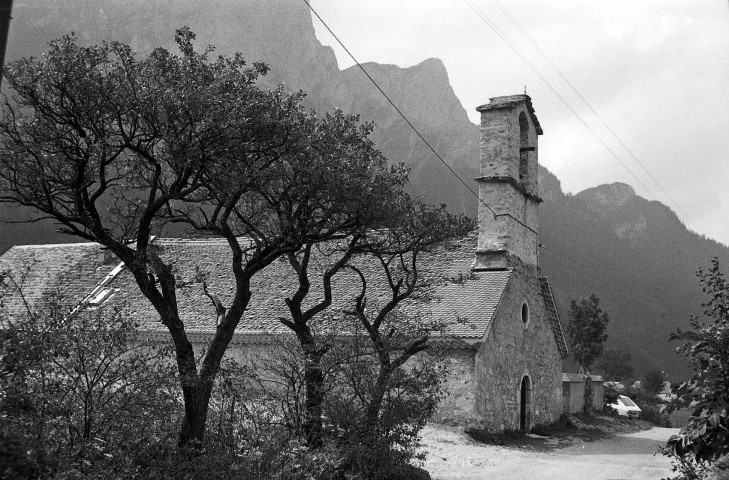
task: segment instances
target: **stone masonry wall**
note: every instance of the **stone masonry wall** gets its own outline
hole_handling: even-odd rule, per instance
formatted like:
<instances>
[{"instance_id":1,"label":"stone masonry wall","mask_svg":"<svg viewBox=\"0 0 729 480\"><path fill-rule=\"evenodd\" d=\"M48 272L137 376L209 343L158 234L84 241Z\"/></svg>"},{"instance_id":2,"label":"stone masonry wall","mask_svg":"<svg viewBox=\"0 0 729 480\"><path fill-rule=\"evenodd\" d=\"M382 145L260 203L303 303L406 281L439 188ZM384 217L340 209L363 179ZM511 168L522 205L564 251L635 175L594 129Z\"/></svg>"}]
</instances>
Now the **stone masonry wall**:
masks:
<instances>
[{"instance_id":1,"label":"stone masonry wall","mask_svg":"<svg viewBox=\"0 0 729 480\"><path fill-rule=\"evenodd\" d=\"M521 114L531 119L526 103L521 102L506 108L489 109L482 111L481 126L480 169L479 196L491 209L480 204L478 214L479 230L478 251L482 252L506 250L528 264L537 266L537 258L538 200L538 187L537 183L538 171L537 131L532 121L528 121L528 129L525 143L521 140L519 118ZM526 176L520 177L520 149L522 144L535 150L522 152L528 159ZM495 218L494 213L499 214L508 214L512 217L506 215Z\"/></svg>"},{"instance_id":2,"label":"stone masonry wall","mask_svg":"<svg viewBox=\"0 0 729 480\"><path fill-rule=\"evenodd\" d=\"M584 401L585 387L583 382L564 382L563 387L563 405L564 403L563 412L569 414L582 412L584 408Z\"/></svg>"},{"instance_id":3,"label":"stone masonry wall","mask_svg":"<svg viewBox=\"0 0 729 480\"><path fill-rule=\"evenodd\" d=\"M529 422L531 426L555 421L562 411L561 359L546 313L536 275L532 269L517 269L508 285L485 340L476 355L475 372L476 380L475 409L483 426L494 430L519 429L520 390L522 378L528 376L531 383L531 396ZM525 327L521 317L521 309L524 302L529 306L529 321Z\"/></svg>"},{"instance_id":4,"label":"stone masonry wall","mask_svg":"<svg viewBox=\"0 0 729 480\"><path fill-rule=\"evenodd\" d=\"M446 394L439 404L436 412L431 420L435 422L451 425L471 425L479 423L479 417L475 409L476 399L476 388L474 371L476 348L460 348L454 347L444 352L447 359L447 377L445 387Z\"/></svg>"},{"instance_id":5,"label":"stone masonry wall","mask_svg":"<svg viewBox=\"0 0 729 480\"><path fill-rule=\"evenodd\" d=\"M451 347L437 346L438 354L444 356L447 370L447 376L444 390L445 394L431 420L437 422L452 425L476 425L480 423L480 418L475 408L476 402L476 387L474 371L476 351L474 347L465 344ZM283 356L281 342L275 341L249 343L232 343L226 353L225 359L231 359L243 365L265 367ZM197 340L194 345L197 354L202 353L204 342ZM417 362L417 356L408 363Z\"/></svg>"},{"instance_id":6,"label":"stone masonry wall","mask_svg":"<svg viewBox=\"0 0 729 480\"><path fill-rule=\"evenodd\" d=\"M448 373L445 388L446 393L432 420L453 425L478 425L494 430L519 429L520 388L522 379L526 374L531 381L530 425L548 423L557 419L563 410L561 360L546 314L536 273L533 268L523 267L515 270L507 287L485 340L478 349L466 345L449 347L444 353L447 359ZM271 359L280 355L281 345L277 343L250 343L232 344L225 358L233 358L244 364L265 364ZM525 328L521 315L522 305L525 301L528 305L529 321ZM196 351L200 345L196 342Z\"/></svg>"}]
</instances>

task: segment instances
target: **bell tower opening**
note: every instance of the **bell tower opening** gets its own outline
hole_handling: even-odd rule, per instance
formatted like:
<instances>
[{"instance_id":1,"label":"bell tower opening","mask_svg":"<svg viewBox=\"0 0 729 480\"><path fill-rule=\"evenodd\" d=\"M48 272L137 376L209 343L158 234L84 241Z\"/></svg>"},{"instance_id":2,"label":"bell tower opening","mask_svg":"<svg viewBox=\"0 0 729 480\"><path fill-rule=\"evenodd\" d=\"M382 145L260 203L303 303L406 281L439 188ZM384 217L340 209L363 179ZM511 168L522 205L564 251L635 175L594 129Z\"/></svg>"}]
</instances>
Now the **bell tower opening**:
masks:
<instances>
[{"instance_id":1,"label":"bell tower opening","mask_svg":"<svg viewBox=\"0 0 729 480\"><path fill-rule=\"evenodd\" d=\"M519 116L520 138L520 151L519 174L519 179L522 184L528 183L528 179L529 149L529 127L527 118L525 113L521 112Z\"/></svg>"}]
</instances>

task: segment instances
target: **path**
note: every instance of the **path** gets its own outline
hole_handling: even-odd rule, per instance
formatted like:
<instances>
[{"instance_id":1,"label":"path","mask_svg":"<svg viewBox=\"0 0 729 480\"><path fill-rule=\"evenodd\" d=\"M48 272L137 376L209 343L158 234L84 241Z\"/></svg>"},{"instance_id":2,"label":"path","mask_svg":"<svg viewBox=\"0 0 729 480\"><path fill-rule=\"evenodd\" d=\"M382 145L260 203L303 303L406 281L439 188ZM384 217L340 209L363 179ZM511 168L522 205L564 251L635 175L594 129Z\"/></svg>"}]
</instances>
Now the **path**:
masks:
<instances>
[{"instance_id":1,"label":"path","mask_svg":"<svg viewBox=\"0 0 729 480\"><path fill-rule=\"evenodd\" d=\"M650 430L620 435L603 440L576 443L568 447L548 452L539 452L486 445L472 441L469 437L455 429L437 426L428 426L423 432L423 441L429 455L424 465L434 480L471 480L494 479L517 480L525 479L594 480L656 480L667 477L671 472L669 459L659 454L653 455L678 429L656 427Z\"/></svg>"}]
</instances>

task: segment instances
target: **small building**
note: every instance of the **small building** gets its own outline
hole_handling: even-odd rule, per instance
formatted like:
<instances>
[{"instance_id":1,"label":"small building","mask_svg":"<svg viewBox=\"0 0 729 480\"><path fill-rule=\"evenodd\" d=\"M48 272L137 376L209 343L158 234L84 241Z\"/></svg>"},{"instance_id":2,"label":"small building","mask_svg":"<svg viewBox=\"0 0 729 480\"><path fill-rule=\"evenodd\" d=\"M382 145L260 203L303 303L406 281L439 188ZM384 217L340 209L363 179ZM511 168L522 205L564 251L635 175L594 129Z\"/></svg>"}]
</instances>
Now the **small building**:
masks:
<instances>
[{"instance_id":1,"label":"small building","mask_svg":"<svg viewBox=\"0 0 729 480\"><path fill-rule=\"evenodd\" d=\"M438 286L433 296L439 300L421 308L448 326L444 333L450 365L446 394L434 420L463 425L477 425L494 430L523 429L557 420L563 410L562 360L568 353L550 284L539 270L538 215L538 136L543 133L528 95L491 98L489 103L478 108L481 113L480 169L478 203L478 231L447 248L423 257L425 268L438 269L445 278L464 279ZM23 296L12 290L5 291L6 315L21 316L26 300L35 308L43 308L52 297L66 302L69 310L107 305L135 318L143 335L162 340L170 337L148 300L140 292L132 276L116 258L98 244L75 244L13 247L0 258L0 269L23 278ZM203 290L201 276L225 305L234 293L229 248L223 239L180 239L158 238L153 242L161 258L175 266L178 308L190 341L197 347L204 347L216 330L216 314ZM229 347L231 355L242 359L270 355L271 337L289 333L279 319L287 314L284 300L296 286L287 262L274 263L254 277L251 302ZM334 277L335 298L344 303L357 291L356 281L344 275Z\"/></svg>"}]
</instances>

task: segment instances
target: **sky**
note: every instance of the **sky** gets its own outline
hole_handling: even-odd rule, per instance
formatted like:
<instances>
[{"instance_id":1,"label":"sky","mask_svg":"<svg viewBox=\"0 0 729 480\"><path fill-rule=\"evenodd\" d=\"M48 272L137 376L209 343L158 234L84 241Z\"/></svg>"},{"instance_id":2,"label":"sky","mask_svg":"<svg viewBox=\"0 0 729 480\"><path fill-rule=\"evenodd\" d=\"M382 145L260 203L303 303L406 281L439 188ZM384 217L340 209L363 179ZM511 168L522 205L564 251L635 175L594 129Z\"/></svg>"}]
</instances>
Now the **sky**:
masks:
<instances>
[{"instance_id":1,"label":"sky","mask_svg":"<svg viewBox=\"0 0 729 480\"><path fill-rule=\"evenodd\" d=\"M540 162L561 179L563 190L573 193L604 183L623 182L632 186L641 197L660 201L672 208L690 229L729 245L729 8L728 0L621 0L606 2L575 0L371 0L364 2L333 0L312 0L312 5L360 63L370 61L408 67L434 56L446 65L452 87L474 123L478 122L477 106L488 102L489 97L522 93L526 87L544 131L539 144ZM341 70L354 63L317 19L313 19L319 41L333 48ZM535 69L531 69L489 25L489 21Z\"/></svg>"}]
</instances>

